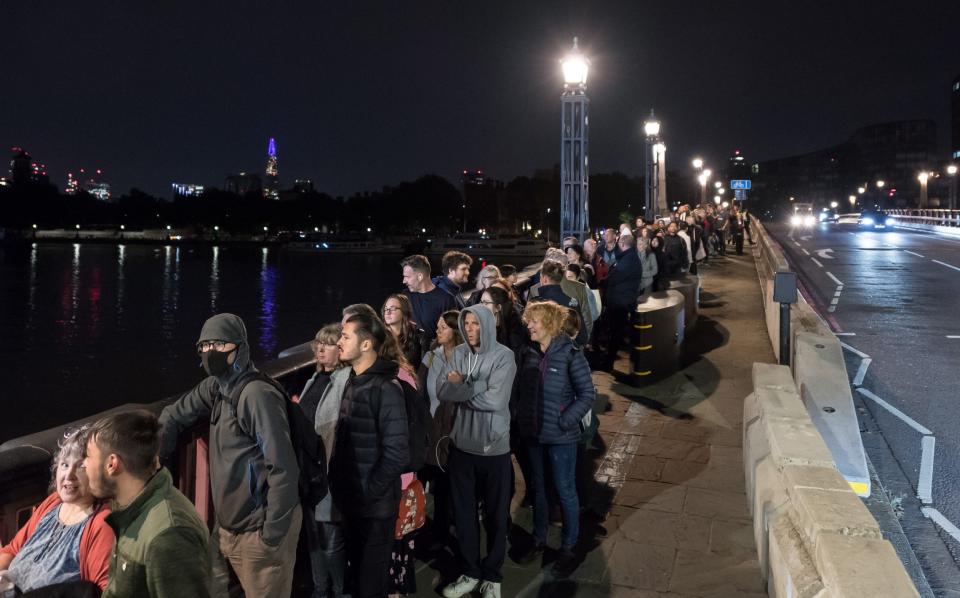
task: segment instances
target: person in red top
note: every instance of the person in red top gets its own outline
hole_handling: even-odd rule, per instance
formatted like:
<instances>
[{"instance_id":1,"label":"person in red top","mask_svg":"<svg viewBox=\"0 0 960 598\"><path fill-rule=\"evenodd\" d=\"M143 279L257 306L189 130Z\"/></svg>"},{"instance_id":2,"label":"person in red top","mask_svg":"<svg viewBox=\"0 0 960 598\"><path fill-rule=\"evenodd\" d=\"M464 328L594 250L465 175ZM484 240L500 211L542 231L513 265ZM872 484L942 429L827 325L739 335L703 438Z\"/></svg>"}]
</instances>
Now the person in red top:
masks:
<instances>
[{"instance_id":1,"label":"person in red top","mask_svg":"<svg viewBox=\"0 0 960 598\"><path fill-rule=\"evenodd\" d=\"M56 584L90 582L103 590L107 585L110 555L115 542L114 532L104 520L110 510L92 495L83 465L85 439L81 429L67 432L53 461L53 491L34 511L31 517L8 544L0 548L0 575L11 580L24 592Z\"/></svg>"}]
</instances>

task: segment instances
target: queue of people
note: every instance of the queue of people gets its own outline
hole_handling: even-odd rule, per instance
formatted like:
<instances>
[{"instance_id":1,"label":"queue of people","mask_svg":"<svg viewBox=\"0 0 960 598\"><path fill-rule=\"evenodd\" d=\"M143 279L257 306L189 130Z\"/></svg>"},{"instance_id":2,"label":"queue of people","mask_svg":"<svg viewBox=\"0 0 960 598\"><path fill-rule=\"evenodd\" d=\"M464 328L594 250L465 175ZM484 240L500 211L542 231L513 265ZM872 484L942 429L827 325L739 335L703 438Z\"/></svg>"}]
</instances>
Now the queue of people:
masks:
<instances>
[{"instance_id":1,"label":"queue of people","mask_svg":"<svg viewBox=\"0 0 960 598\"><path fill-rule=\"evenodd\" d=\"M195 347L207 376L156 416L142 411L115 414L65 436L53 461L51 492L9 544L0 548L0 580L12 580L26 596L290 596L299 540L305 537L316 597L381 597L417 594L415 552L449 550L456 555L458 571L440 590L445 598L456 598L478 591L486 598L499 598L511 519L510 504L521 476L533 522L530 545L515 558L525 564L550 554L552 576L569 576L581 559L580 517L590 508L590 469L585 440L596 426L592 369L613 370L633 306L677 276L694 272L725 251L725 235L740 253L750 218L739 211L683 207L666 220L605 229L601 239L563 239L563 248L549 248L536 274L520 282L513 264L483 264L472 290L467 287L473 258L455 250L443 256L440 276L433 277L429 260L420 254L407 257L400 264L405 292L386 295L378 311L366 303L344 307L342 321L322 326L311 343L317 369L302 388L288 389L259 372L251 358L246 326L236 314L216 314L203 324ZM176 488L166 464L184 433L208 425L210 494L216 521L210 534L191 503ZM310 500L303 487L319 466L329 490ZM554 555L546 545L550 519L563 523L561 542ZM433 496L433 508L426 514L427 494Z\"/></svg>"}]
</instances>

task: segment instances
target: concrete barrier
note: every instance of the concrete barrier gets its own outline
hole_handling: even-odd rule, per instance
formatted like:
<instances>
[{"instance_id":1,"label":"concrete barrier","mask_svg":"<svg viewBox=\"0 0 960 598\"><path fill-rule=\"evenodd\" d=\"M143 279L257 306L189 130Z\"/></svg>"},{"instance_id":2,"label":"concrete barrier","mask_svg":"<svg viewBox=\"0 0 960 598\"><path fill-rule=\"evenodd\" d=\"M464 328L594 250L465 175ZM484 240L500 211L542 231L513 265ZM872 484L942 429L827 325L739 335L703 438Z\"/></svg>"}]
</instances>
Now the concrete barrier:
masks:
<instances>
[{"instance_id":1,"label":"concrete barrier","mask_svg":"<svg viewBox=\"0 0 960 598\"><path fill-rule=\"evenodd\" d=\"M805 407L813 423L825 442L839 470L855 492L861 496L869 496L871 490L865 455L840 343L829 327L801 296L791 310L791 366L793 377ZM764 299L766 324L774 351L779 359L779 305L773 301L773 277L777 271L790 271L790 267L779 247L758 221L753 220L752 230L758 242L760 252L757 261L758 272Z\"/></svg>"},{"instance_id":2,"label":"concrete barrier","mask_svg":"<svg viewBox=\"0 0 960 598\"><path fill-rule=\"evenodd\" d=\"M877 523L836 467L832 454L802 401L790 369L785 366L758 363L753 366L753 391L744 402L743 447L746 487L759 560L770 597L891 597L901 598L919 595L891 544L883 539Z\"/></svg>"},{"instance_id":3,"label":"concrete barrier","mask_svg":"<svg viewBox=\"0 0 960 598\"><path fill-rule=\"evenodd\" d=\"M684 295L674 290L654 292L637 304L631 320L631 356L632 370L630 379L633 386L641 386L673 374L678 370L680 349L684 339L685 319L685 302Z\"/></svg>"}]
</instances>

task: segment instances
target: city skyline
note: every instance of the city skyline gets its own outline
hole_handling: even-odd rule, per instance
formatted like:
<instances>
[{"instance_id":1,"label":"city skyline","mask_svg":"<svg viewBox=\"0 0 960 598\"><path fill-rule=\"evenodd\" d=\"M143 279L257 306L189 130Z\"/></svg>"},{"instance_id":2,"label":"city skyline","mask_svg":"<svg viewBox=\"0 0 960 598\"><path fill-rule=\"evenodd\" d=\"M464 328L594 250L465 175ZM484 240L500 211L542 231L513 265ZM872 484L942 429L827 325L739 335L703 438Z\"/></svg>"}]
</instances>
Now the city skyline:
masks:
<instances>
[{"instance_id":1,"label":"city skyline","mask_svg":"<svg viewBox=\"0 0 960 598\"><path fill-rule=\"evenodd\" d=\"M648 7L646 12L623 1L588 10L561 3L546 9L497 3L477 8L426 2L410 7L299 8L262 13L244 6L222 15L207 7L115 7L103 14L85 7L5 6L4 34L27 60L11 74L12 91L0 100L0 144L22 146L47 165L51 178L61 189L73 164L96 164L103 168L118 195L135 186L157 196L168 196L172 180L220 187L230 172L263 172L263 142L273 136L284 149L283 188L304 177L332 195L348 195L436 172L454 182L462 168L482 169L504 181L559 162L557 131L562 80L558 62L575 34L591 61L591 171L639 174L643 169L642 121L653 107L661 120L673 171L697 153L718 167L735 146L757 161L805 153L831 144L870 123L919 118L935 119L943 158L949 141L950 85L960 69L960 47L950 34L960 8L933 4L876 7L866 14L849 2L822 11L748 3L733 7Z\"/></svg>"}]
</instances>

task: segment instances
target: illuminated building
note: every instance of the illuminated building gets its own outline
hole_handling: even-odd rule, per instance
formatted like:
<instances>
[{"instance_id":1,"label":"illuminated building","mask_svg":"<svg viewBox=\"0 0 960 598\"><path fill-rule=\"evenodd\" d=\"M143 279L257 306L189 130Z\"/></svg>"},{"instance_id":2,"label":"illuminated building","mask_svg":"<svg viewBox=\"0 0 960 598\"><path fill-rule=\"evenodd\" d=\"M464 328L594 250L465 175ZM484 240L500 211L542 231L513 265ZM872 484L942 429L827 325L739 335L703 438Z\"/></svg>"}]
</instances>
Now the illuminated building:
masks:
<instances>
[{"instance_id":1,"label":"illuminated building","mask_svg":"<svg viewBox=\"0 0 960 598\"><path fill-rule=\"evenodd\" d=\"M263 189L264 197L268 199L279 199L278 155L277 157L276 143L274 138L270 138L268 144L268 155L265 174L266 174L265 184Z\"/></svg>"},{"instance_id":2,"label":"illuminated building","mask_svg":"<svg viewBox=\"0 0 960 598\"><path fill-rule=\"evenodd\" d=\"M302 194L309 193L314 191L314 187L313 183L311 179L296 179L294 183L294 190Z\"/></svg>"},{"instance_id":3,"label":"illuminated building","mask_svg":"<svg viewBox=\"0 0 960 598\"><path fill-rule=\"evenodd\" d=\"M68 195L76 195L80 187L80 183L78 179L74 178L73 173L68 173L68 178L66 187L64 191Z\"/></svg>"},{"instance_id":4,"label":"illuminated building","mask_svg":"<svg viewBox=\"0 0 960 598\"><path fill-rule=\"evenodd\" d=\"M172 183L172 186L174 197L198 197L202 195L204 191L204 185L181 183Z\"/></svg>"},{"instance_id":5,"label":"illuminated building","mask_svg":"<svg viewBox=\"0 0 960 598\"><path fill-rule=\"evenodd\" d=\"M85 188L86 191L96 198L102 201L108 201L111 196L111 188L109 183L102 182L98 182L91 180L86 183Z\"/></svg>"},{"instance_id":6,"label":"illuminated building","mask_svg":"<svg viewBox=\"0 0 960 598\"><path fill-rule=\"evenodd\" d=\"M35 181L37 166L33 161L31 155L20 147L11 148L12 155L10 161L10 180L13 185Z\"/></svg>"}]
</instances>

